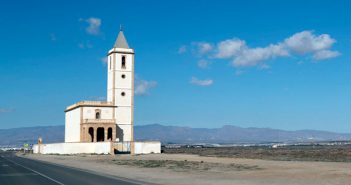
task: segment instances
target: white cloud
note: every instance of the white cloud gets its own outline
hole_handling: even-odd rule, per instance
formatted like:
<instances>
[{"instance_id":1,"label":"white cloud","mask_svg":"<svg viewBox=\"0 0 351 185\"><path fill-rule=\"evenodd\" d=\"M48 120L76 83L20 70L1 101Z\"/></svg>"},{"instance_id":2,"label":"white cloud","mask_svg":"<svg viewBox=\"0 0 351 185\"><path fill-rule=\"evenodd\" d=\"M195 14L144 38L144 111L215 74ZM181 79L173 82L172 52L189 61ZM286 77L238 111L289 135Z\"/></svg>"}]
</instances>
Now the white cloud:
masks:
<instances>
[{"instance_id":1,"label":"white cloud","mask_svg":"<svg viewBox=\"0 0 351 185\"><path fill-rule=\"evenodd\" d=\"M102 23L101 19L95 17L91 17L87 19L84 21L88 23L88 27L86 29L87 33L91 34L92 35L96 35L100 34L100 31L101 21Z\"/></svg>"},{"instance_id":2,"label":"white cloud","mask_svg":"<svg viewBox=\"0 0 351 185\"><path fill-rule=\"evenodd\" d=\"M136 77L135 80L135 95L140 95L140 96L144 95L148 95L149 94L149 90L156 87L157 86L157 82L155 81L149 81L141 79L138 77Z\"/></svg>"},{"instance_id":3,"label":"white cloud","mask_svg":"<svg viewBox=\"0 0 351 185\"><path fill-rule=\"evenodd\" d=\"M186 52L187 50L187 46L184 45L182 46L178 49L178 54L182 54Z\"/></svg>"},{"instance_id":4,"label":"white cloud","mask_svg":"<svg viewBox=\"0 0 351 185\"><path fill-rule=\"evenodd\" d=\"M210 68L209 67L209 66L211 63L212 62L202 59L200 60L199 60L197 64L199 68L204 69Z\"/></svg>"},{"instance_id":5,"label":"white cloud","mask_svg":"<svg viewBox=\"0 0 351 185\"><path fill-rule=\"evenodd\" d=\"M262 48L246 48L242 50L240 54L236 55L235 56L232 64L237 67L264 65L263 63L265 60L272 59L278 57L290 56L289 55L288 51L286 51L280 43L276 45L270 45L266 47Z\"/></svg>"},{"instance_id":6,"label":"white cloud","mask_svg":"<svg viewBox=\"0 0 351 185\"><path fill-rule=\"evenodd\" d=\"M215 82L211 79L209 79L201 80L195 77L192 77L190 81L191 84L199 86L209 86L213 84Z\"/></svg>"},{"instance_id":7,"label":"white cloud","mask_svg":"<svg viewBox=\"0 0 351 185\"><path fill-rule=\"evenodd\" d=\"M331 38L329 34L314 35L312 31L304 31L297 33L286 39L285 40L284 42L287 48L288 48L292 51L301 54L306 54L306 53L318 51L327 49L331 47L336 41L335 39Z\"/></svg>"},{"instance_id":8,"label":"white cloud","mask_svg":"<svg viewBox=\"0 0 351 185\"><path fill-rule=\"evenodd\" d=\"M208 58L229 59L234 67L248 67L257 66L261 67L268 66L265 62L276 58L294 56L311 56L315 60L321 60L336 57L341 54L337 51L329 50L337 41L327 34L316 35L311 31L301 31L303 32L296 33L280 42L268 44L267 46L250 48L245 41L237 38L229 39L220 42L213 47L214 44L203 42L194 42L193 45L195 45L197 53Z\"/></svg>"},{"instance_id":9,"label":"white cloud","mask_svg":"<svg viewBox=\"0 0 351 185\"><path fill-rule=\"evenodd\" d=\"M313 59L318 60L322 60L336 57L340 55L341 54L337 51L326 50L322 50L317 52L313 55Z\"/></svg>"},{"instance_id":10,"label":"white cloud","mask_svg":"<svg viewBox=\"0 0 351 185\"><path fill-rule=\"evenodd\" d=\"M316 34L312 31L306 31L298 32L278 42L269 44L265 46L249 47L245 41L238 38L227 39L219 42L217 44L206 42L192 42L190 46L182 46L179 48L178 53L186 52L189 47L192 52L195 56L201 58L197 62L197 67L204 69L208 68L211 63L208 60L220 59L229 60L232 66L236 68L235 75L240 76L245 72L241 69L244 67L256 67L260 70L267 70L271 68L271 64L269 62L276 58L293 57L299 60L298 65L303 64L305 59L311 59L315 62L337 57L342 54L338 51L332 50L333 46L337 41L328 34ZM190 84L201 86L210 86L215 82L211 79L202 80L195 77L191 77Z\"/></svg>"},{"instance_id":11,"label":"white cloud","mask_svg":"<svg viewBox=\"0 0 351 185\"><path fill-rule=\"evenodd\" d=\"M217 46L218 51L217 52L216 57L219 58L229 58L235 56L236 56L244 50L247 48L245 41L235 38L232 39L230 39L223 41L221 41Z\"/></svg>"},{"instance_id":12,"label":"white cloud","mask_svg":"<svg viewBox=\"0 0 351 185\"><path fill-rule=\"evenodd\" d=\"M209 53L213 48L212 44L205 42L194 42L193 44L196 48L195 47L196 51L195 52L200 55L203 55Z\"/></svg>"}]
</instances>

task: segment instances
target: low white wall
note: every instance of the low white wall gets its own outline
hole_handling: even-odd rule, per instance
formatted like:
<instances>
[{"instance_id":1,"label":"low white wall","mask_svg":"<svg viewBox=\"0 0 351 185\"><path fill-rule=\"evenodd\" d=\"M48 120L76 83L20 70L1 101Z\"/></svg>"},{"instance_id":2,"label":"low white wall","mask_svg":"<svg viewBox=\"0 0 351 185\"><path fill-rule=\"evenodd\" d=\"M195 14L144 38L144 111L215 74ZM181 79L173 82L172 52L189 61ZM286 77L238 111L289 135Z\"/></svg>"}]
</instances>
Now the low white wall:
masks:
<instances>
[{"instance_id":1,"label":"low white wall","mask_svg":"<svg viewBox=\"0 0 351 185\"><path fill-rule=\"evenodd\" d=\"M107 142L85 143L59 143L35 145L33 147L33 153L48 154L84 154L82 153L89 154L111 154L111 146L121 152L128 152L132 149L129 148L134 145L134 154L142 154L161 153L161 143L158 141L147 141L145 142L135 142L132 146L130 142L123 142L115 143Z\"/></svg>"},{"instance_id":2,"label":"low white wall","mask_svg":"<svg viewBox=\"0 0 351 185\"><path fill-rule=\"evenodd\" d=\"M130 152L131 150L131 142L115 142L113 146L114 146L114 150L115 149L119 152Z\"/></svg>"},{"instance_id":3,"label":"low white wall","mask_svg":"<svg viewBox=\"0 0 351 185\"><path fill-rule=\"evenodd\" d=\"M134 142L134 154L144 154L157 153L161 153L161 143L158 141L152 141L148 142Z\"/></svg>"},{"instance_id":4,"label":"low white wall","mask_svg":"<svg viewBox=\"0 0 351 185\"><path fill-rule=\"evenodd\" d=\"M33 153L50 154L80 154L84 153L89 154L110 154L111 152L111 143L109 142L98 142L94 143L60 143L48 144L34 145L33 148Z\"/></svg>"}]
</instances>

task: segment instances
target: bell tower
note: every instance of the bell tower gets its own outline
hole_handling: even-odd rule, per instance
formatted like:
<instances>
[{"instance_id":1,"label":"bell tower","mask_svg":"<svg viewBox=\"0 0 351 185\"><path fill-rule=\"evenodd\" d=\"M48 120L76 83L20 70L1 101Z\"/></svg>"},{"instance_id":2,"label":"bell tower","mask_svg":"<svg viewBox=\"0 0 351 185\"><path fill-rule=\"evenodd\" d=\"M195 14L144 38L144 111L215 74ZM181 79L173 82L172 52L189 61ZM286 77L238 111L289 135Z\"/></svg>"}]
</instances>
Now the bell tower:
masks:
<instances>
[{"instance_id":1,"label":"bell tower","mask_svg":"<svg viewBox=\"0 0 351 185\"><path fill-rule=\"evenodd\" d=\"M133 137L133 122L134 88L134 50L130 48L124 35L122 28L121 27L116 41L112 49L108 53L108 73L107 96L107 101L113 103L116 107L113 112L113 117L116 122L116 141L134 141Z\"/></svg>"}]
</instances>

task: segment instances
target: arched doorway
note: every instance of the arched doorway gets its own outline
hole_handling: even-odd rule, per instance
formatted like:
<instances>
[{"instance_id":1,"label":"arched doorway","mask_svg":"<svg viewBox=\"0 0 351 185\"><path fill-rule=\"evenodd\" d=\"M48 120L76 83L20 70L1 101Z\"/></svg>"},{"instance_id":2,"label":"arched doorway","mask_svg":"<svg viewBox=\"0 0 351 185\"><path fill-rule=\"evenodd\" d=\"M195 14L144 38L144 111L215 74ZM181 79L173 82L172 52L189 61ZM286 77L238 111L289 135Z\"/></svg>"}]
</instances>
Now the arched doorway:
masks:
<instances>
[{"instance_id":1,"label":"arched doorway","mask_svg":"<svg viewBox=\"0 0 351 185\"><path fill-rule=\"evenodd\" d=\"M112 129L110 126L108 129L108 135L107 139L110 141L112 141Z\"/></svg>"},{"instance_id":2,"label":"arched doorway","mask_svg":"<svg viewBox=\"0 0 351 185\"><path fill-rule=\"evenodd\" d=\"M97 142L103 142L104 140L105 135L104 134L104 128L103 127L99 127L97 130Z\"/></svg>"},{"instance_id":3,"label":"arched doorway","mask_svg":"<svg viewBox=\"0 0 351 185\"><path fill-rule=\"evenodd\" d=\"M90 142L94 142L94 128L90 127L88 131L88 132L90 136Z\"/></svg>"}]
</instances>

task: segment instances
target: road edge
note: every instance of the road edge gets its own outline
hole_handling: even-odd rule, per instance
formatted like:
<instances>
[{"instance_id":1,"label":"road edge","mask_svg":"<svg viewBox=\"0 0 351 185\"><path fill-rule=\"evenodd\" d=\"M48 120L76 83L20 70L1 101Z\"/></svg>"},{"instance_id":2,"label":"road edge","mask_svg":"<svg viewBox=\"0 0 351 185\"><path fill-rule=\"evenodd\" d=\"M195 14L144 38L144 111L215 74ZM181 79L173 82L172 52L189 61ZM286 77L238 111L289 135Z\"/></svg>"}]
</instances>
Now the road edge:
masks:
<instances>
[{"instance_id":1,"label":"road edge","mask_svg":"<svg viewBox=\"0 0 351 185\"><path fill-rule=\"evenodd\" d=\"M45 161L43 160L26 157L26 155L22 155L18 153L15 153L15 156L18 157L30 160L32 160L48 164L57 166L62 167L70 168L71 169L94 174L110 178L117 180L125 181L131 183L142 185L161 185L159 184L153 183L136 180L118 176L114 175L107 174L99 171L89 170L81 168L69 166L52 162ZM35 155L34 154L31 154L31 155ZM39 154L35 154L36 155L38 155Z\"/></svg>"}]
</instances>

